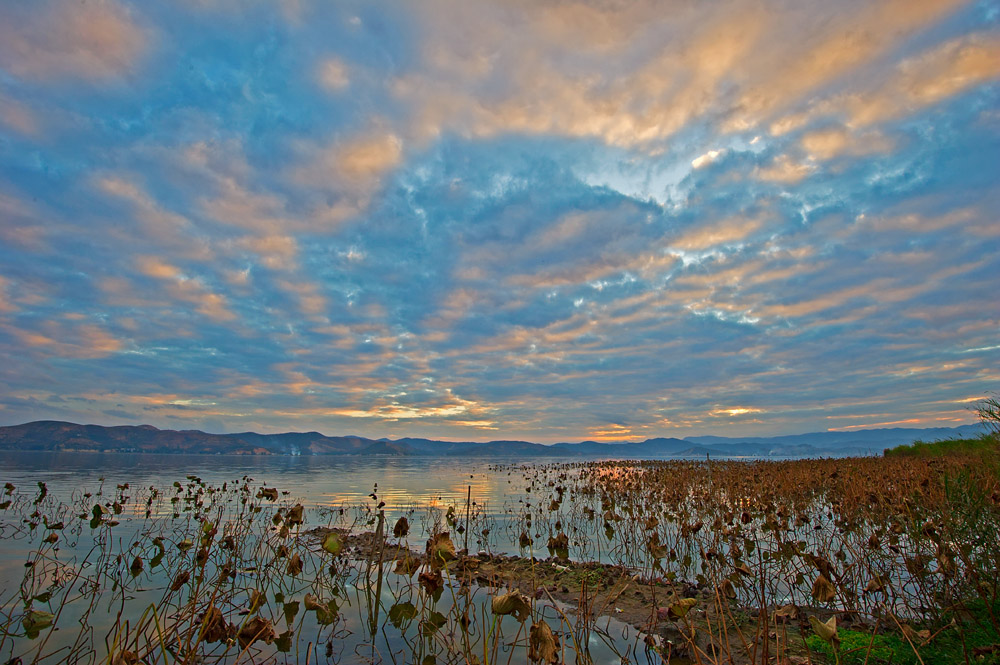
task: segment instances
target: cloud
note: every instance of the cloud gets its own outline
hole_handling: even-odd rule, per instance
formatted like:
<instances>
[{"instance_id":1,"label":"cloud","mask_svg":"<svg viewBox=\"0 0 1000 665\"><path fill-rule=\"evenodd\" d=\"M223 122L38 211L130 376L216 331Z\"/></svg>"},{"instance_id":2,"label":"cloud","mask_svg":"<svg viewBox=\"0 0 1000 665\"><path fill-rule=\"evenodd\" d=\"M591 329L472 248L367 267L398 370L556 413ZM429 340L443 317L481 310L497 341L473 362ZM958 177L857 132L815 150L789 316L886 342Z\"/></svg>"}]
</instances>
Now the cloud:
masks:
<instances>
[{"instance_id":1,"label":"cloud","mask_svg":"<svg viewBox=\"0 0 1000 665\"><path fill-rule=\"evenodd\" d=\"M718 245L737 243L745 239L764 225L764 218L749 218L741 216L731 218L712 223L702 223L670 242L671 247L687 251L696 251L705 250Z\"/></svg>"},{"instance_id":2,"label":"cloud","mask_svg":"<svg viewBox=\"0 0 1000 665\"><path fill-rule=\"evenodd\" d=\"M13 75L28 80L69 80L77 78L100 82L130 74L146 53L153 39L153 34L136 21L132 11L111 0L93 0L84 3L64 0L24 4L6 4L0 15L0 65Z\"/></svg>"},{"instance_id":3,"label":"cloud","mask_svg":"<svg viewBox=\"0 0 1000 665\"><path fill-rule=\"evenodd\" d=\"M214 254L203 234L184 216L165 209L137 184L126 177L111 175L105 175L97 178L95 183L98 190L110 196L126 202L130 205L144 236L162 251L168 249L179 256L187 256L196 260L207 261L212 259Z\"/></svg>"},{"instance_id":4,"label":"cloud","mask_svg":"<svg viewBox=\"0 0 1000 665\"><path fill-rule=\"evenodd\" d=\"M856 156L877 152L885 152L891 148L891 143L877 133L871 132L864 133L852 132L839 128L831 128L807 133L801 139L802 147L811 159L821 161L829 160L845 154ZM796 173L793 168L791 172Z\"/></svg>"},{"instance_id":5,"label":"cloud","mask_svg":"<svg viewBox=\"0 0 1000 665\"><path fill-rule=\"evenodd\" d=\"M136 259L136 267L140 274L151 277L164 283L168 294L176 300L194 305L197 312L216 322L228 322L237 318L229 307L226 297L209 289L199 278L187 276L181 269L154 256L143 256Z\"/></svg>"},{"instance_id":6,"label":"cloud","mask_svg":"<svg viewBox=\"0 0 1000 665\"><path fill-rule=\"evenodd\" d=\"M318 315L326 312L328 305L327 299L320 293L320 289L315 283L309 282L296 282L284 280L280 280L278 284L282 289L297 299L301 311L307 315Z\"/></svg>"},{"instance_id":7,"label":"cloud","mask_svg":"<svg viewBox=\"0 0 1000 665\"><path fill-rule=\"evenodd\" d=\"M0 124L27 136L34 136L40 133L40 125L37 117L28 106L12 99L0 96Z\"/></svg>"},{"instance_id":8,"label":"cloud","mask_svg":"<svg viewBox=\"0 0 1000 665\"><path fill-rule=\"evenodd\" d=\"M552 441L598 437L613 440L698 433L765 434L883 422L956 418L956 403L997 380L995 276L1000 269L995 158L998 132L995 27L976 4L946 1L818 3L504 3L487 1L324 7L311 2L61 3L4 7L26 34L0 42L0 126L12 150L0 151L0 326L0 382L19 398L2 400L6 421L49 416L101 422L131 413L158 425L274 430L307 429L374 436L505 437ZM57 18L107 14L106 29Z\"/></svg>"},{"instance_id":9,"label":"cloud","mask_svg":"<svg viewBox=\"0 0 1000 665\"><path fill-rule=\"evenodd\" d=\"M909 114L957 95L972 87L1000 77L1000 39L990 34L977 34L957 38L902 62L892 77L877 89L849 98L847 102L852 126L861 127L881 123Z\"/></svg>"},{"instance_id":10,"label":"cloud","mask_svg":"<svg viewBox=\"0 0 1000 665\"><path fill-rule=\"evenodd\" d=\"M806 162L796 162L785 153L775 158L768 166L755 168L754 175L763 180L795 185L815 171L815 166Z\"/></svg>"},{"instance_id":11,"label":"cloud","mask_svg":"<svg viewBox=\"0 0 1000 665\"><path fill-rule=\"evenodd\" d=\"M13 247L36 252L43 251L47 248L46 237L50 233L44 224L45 216L36 206L27 202L23 196L16 196L0 191L0 217L4 221L0 226L0 237L8 247Z\"/></svg>"},{"instance_id":12,"label":"cloud","mask_svg":"<svg viewBox=\"0 0 1000 665\"><path fill-rule=\"evenodd\" d=\"M99 325L73 318L41 322L36 328L26 328L0 324L0 330L17 340L22 346L35 356L83 359L93 359L107 357L120 351L123 347L122 341L114 337Z\"/></svg>"},{"instance_id":13,"label":"cloud","mask_svg":"<svg viewBox=\"0 0 1000 665\"><path fill-rule=\"evenodd\" d=\"M907 117L1000 77L1000 41L992 34L976 33L955 38L900 61L894 68L878 73L874 81L854 87L850 91L810 100L806 108L779 118L770 125L770 133L776 137L824 122L827 127L817 128L802 137L803 149L816 159L825 160L845 153L859 155L888 150L892 143L876 128Z\"/></svg>"},{"instance_id":14,"label":"cloud","mask_svg":"<svg viewBox=\"0 0 1000 665\"><path fill-rule=\"evenodd\" d=\"M888 51L962 4L956 0L930 0L913 3L898 1L873 6L862 3L832 15L812 3L779 9L740 2L725 5L675 6L664 12L661 3L642 2L614 10L582 3L522 6L519 13L502 13L488 3L472 3L461 10L446 3L429 4L417 15L425 30L424 68L398 77L392 91L412 108L409 131L419 141L453 130L467 136L486 137L510 132L595 137L611 145L642 147L653 150L691 124L719 122L725 131L748 131L883 57Z\"/></svg>"},{"instance_id":15,"label":"cloud","mask_svg":"<svg viewBox=\"0 0 1000 665\"><path fill-rule=\"evenodd\" d=\"M725 150L711 150L706 153L692 160L691 164L693 168L697 169L712 163L718 158L725 153Z\"/></svg>"},{"instance_id":16,"label":"cloud","mask_svg":"<svg viewBox=\"0 0 1000 665\"><path fill-rule=\"evenodd\" d=\"M367 198L382 176L400 163L403 152L402 140L391 132L374 131L332 143L315 152L308 164L297 169L295 173L295 181L334 190L347 190L360 200Z\"/></svg>"},{"instance_id":17,"label":"cloud","mask_svg":"<svg viewBox=\"0 0 1000 665\"><path fill-rule=\"evenodd\" d=\"M298 269L297 258L299 250L296 238L289 236L280 236L252 237L243 238L237 242L238 246L253 252L258 255L260 264L269 269L280 271L288 271Z\"/></svg>"},{"instance_id":18,"label":"cloud","mask_svg":"<svg viewBox=\"0 0 1000 665\"><path fill-rule=\"evenodd\" d=\"M320 62L317 68L317 79L320 85L326 90L332 92L337 92L346 88L350 82L347 66L340 60L336 58L329 58Z\"/></svg>"}]
</instances>

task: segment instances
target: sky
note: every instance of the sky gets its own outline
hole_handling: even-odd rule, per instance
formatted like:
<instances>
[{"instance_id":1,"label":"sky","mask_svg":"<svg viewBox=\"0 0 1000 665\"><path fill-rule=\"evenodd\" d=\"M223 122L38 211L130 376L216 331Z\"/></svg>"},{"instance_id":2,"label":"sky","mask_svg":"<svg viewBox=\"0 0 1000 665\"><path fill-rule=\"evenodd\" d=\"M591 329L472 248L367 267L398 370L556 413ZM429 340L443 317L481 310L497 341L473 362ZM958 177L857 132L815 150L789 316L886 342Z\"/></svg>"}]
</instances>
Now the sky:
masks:
<instances>
[{"instance_id":1,"label":"sky","mask_svg":"<svg viewBox=\"0 0 1000 665\"><path fill-rule=\"evenodd\" d=\"M479 1L180 0L164 3L111 0L0 0L0 425L47 419L213 431L296 431L457 440L610 441L699 434L762 435L880 427L952 426L976 421L969 406L1000 387L1000 2L951 0Z\"/></svg>"}]
</instances>

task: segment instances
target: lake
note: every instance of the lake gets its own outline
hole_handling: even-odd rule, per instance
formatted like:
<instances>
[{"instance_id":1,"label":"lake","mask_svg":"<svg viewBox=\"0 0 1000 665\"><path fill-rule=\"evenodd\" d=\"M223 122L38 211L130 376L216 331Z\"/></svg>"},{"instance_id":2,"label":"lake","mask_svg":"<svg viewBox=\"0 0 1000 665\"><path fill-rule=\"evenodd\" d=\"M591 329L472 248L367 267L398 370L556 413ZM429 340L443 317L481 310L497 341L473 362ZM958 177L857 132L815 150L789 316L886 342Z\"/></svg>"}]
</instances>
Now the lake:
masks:
<instances>
[{"instance_id":1,"label":"lake","mask_svg":"<svg viewBox=\"0 0 1000 665\"><path fill-rule=\"evenodd\" d=\"M446 574L445 593L426 594L407 576L382 573L386 585L373 585L371 569L359 552L344 554L355 563L342 564L332 577L323 570L323 552L307 537L294 535L320 525L355 533L376 530L378 513L383 513L386 532L403 515L410 521L409 547L421 552L429 535L448 529L457 549L504 555L531 554L518 545L519 535L533 524L525 515L535 513L533 536L545 557L545 541L553 533L548 502L558 484L577 473L580 466L534 459L526 466L513 459L369 458L0 452L1 482L12 484L15 504L4 516L0 546L0 581L5 589L2 604L6 619L3 659L41 657L42 662L100 661L113 651L92 636L122 633L142 651L134 625L146 622L143 640L152 637L153 625L139 610L159 606L171 609L161 620L200 626L194 606L203 614L209 610L204 600L184 602L170 592L182 570L190 569L194 550L179 549L212 525L222 533L251 533L240 560L241 580L226 587L230 621L238 625L257 589L264 589L275 631L286 616L283 649L257 652L255 662L302 661L305 639L288 643L291 634L309 636L308 649L326 643L325 662L353 662L359 652L367 662L391 662L437 654L440 662L457 662L448 631L460 636L465 657L485 644L509 657L512 651L526 652L527 635L511 616L488 628L489 603L502 589L479 589L477 583ZM584 645L594 663L619 663L622 655L642 648L638 631L605 616L601 625L588 626ZM261 489L275 488L284 511L301 502L303 526L295 528L288 546L304 556L304 572L288 577L280 540ZM573 635L558 602L542 598L535 603L538 619L545 616L565 645L583 638ZM324 610L289 615L309 589L337 605L336 611L322 619ZM27 623L35 610L54 615L60 628L33 638ZM94 589L85 603L66 581L78 576ZM582 544L573 555L608 560L609 551ZM167 562L157 561L154 535L166 543ZM216 649L215 661L232 662L240 656ZM480 618L469 627L459 614L469 610ZM369 630L369 613L374 606L380 627ZM55 532L47 528L56 520L68 526ZM257 499L257 513L240 507ZM295 583L299 576L315 578L309 585ZM220 559L215 569L225 571L229 565Z\"/></svg>"}]
</instances>

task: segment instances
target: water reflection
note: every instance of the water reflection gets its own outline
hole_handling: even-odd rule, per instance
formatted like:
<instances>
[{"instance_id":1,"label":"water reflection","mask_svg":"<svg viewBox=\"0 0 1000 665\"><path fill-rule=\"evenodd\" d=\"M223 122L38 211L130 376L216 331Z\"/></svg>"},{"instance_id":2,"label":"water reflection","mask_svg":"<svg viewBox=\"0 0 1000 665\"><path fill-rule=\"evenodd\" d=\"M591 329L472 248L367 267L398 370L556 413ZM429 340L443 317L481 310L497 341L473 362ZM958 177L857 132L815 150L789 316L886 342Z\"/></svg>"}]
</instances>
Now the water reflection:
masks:
<instances>
[{"instance_id":1,"label":"water reflection","mask_svg":"<svg viewBox=\"0 0 1000 665\"><path fill-rule=\"evenodd\" d=\"M471 486L472 502L500 506L511 489L505 478L489 472L490 464L502 464L506 460L469 458L452 459L407 457L230 456L78 453L67 452L4 453L0 454L4 480L19 486L44 482L55 495L67 497L74 491L93 490L103 483L107 486L129 483L133 486L165 486L192 474L213 485L236 481L247 474L257 482L290 492L291 497L308 505L336 507L361 503L375 491L389 510L436 507L465 502Z\"/></svg>"}]
</instances>

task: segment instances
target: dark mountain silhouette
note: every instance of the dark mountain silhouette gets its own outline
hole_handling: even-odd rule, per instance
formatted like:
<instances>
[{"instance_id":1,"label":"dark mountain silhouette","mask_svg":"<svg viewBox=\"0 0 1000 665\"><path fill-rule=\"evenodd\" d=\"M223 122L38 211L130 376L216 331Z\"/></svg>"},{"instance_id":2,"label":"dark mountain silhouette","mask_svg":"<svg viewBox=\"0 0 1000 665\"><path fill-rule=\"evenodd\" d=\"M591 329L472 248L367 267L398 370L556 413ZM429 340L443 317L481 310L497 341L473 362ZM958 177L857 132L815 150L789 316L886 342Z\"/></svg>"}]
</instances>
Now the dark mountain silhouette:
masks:
<instances>
[{"instance_id":1,"label":"dark mountain silhouette","mask_svg":"<svg viewBox=\"0 0 1000 665\"><path fill-rule=\"evenodd\" d=\"M0 428L0 450L66 450L89 451L198 453L209 452L227 454L268 454L268 450L251 442L227 435L210 434L195 430L161 430L150 425L105 427L96 425L84 425L55 421L38 421L25 424Z\"/></svg>"},{"instance_id":2,"label":"dark mountain silhouette","mask_svg":"<svg viewBox=\"0 0 1000 665\"><path fill-rule=\"evenodd\" d=\"M677 457L810 457L879 454L885 448L921 439L926 441L974 436L984 430L978 424L952 428L904 429L900 428L817 433L771 437L733 437L697 436L685 439L655 438L639 442L605 443L590 441L544 445L525 441L455 442L418 438L384 439L376 440L358 436L327 436L317 432L211 434L196 430L162 430L149 425L108 427L55 421L38 421L0 428L0 450L129 452L258 455L381 455L404 456L490 456L523 458L546 457L572 458L591 457L634 459L651 459Z\"/></svg>"}]
</instances>

